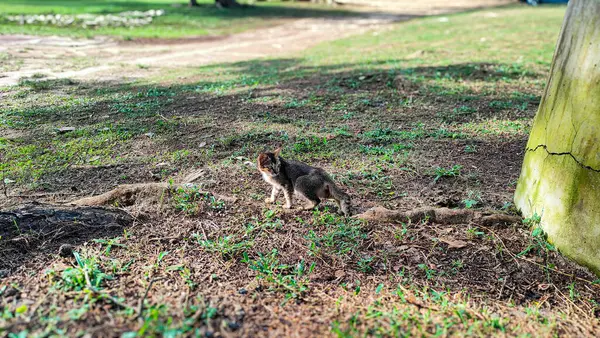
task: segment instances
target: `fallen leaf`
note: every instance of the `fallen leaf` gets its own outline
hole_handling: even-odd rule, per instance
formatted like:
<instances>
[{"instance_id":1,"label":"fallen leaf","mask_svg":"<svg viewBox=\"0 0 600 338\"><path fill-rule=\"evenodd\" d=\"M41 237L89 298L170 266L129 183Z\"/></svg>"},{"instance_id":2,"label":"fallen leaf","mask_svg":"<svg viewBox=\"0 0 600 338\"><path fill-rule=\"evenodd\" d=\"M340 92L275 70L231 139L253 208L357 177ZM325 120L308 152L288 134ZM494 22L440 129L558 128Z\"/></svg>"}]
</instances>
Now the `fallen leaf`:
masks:
<instances>
[{"instance_id":1,"label":"fallen leaf","mask_svg":"<svg viewBox=\"0 0 600 338\"><path fill-rule=\"evenodd\" d=\"M440 242L441 241L447 244L448 244L448 248L462 248L466 246L467 246L468 243L460 240L456 240L447 238L440 238Z\"/></svg>"}]
</instances>

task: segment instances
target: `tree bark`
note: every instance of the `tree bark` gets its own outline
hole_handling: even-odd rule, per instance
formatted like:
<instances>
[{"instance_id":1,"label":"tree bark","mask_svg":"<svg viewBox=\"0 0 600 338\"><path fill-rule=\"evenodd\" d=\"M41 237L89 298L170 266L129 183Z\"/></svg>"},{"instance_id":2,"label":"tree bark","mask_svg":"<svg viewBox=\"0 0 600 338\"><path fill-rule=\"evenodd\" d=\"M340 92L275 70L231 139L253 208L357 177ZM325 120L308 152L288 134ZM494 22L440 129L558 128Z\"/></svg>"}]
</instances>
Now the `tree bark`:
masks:
<instances>
[{"instance_id":1,"label":"tree bark","mask_svg":"<svg viewBox=\"0 0 600 338\"><path fill-rule=\"evenodd\" d=\"M561 252L600 274L600 0L578 0L569 2L552 64L549 80L532 128L526 151L521 173L515 193L515 204L522 212L524 217L541 216L541 226L548 236Z\"/></svg>"},{"instance_id":2,"label":"tree bark","mask_svg":"<svg viewBox=\"0 0 600 338\"><path fill-rule=\"evenodd\" d=\"M191 7L198 6L197 0L190 0L189 6Z\"/></svg>"}]
</instances>

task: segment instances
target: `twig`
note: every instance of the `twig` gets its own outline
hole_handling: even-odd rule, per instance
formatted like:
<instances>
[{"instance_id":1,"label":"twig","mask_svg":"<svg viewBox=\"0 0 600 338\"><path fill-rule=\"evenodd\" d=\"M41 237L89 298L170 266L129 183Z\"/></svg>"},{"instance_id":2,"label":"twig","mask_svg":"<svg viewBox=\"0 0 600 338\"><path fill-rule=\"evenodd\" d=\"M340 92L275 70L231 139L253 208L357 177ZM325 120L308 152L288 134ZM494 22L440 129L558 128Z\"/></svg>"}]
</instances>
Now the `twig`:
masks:
<instances>
[{"instance_id":1,"label":"twig","mask_svg":"<svg viewBox=\"0 0 600 338\"><path fill-rule=\"evenodd\" d=\"M150 289L155 282L165 279L164 277L159 277L157 278L153 278L149 283L142 298L140 299L139 306L138 314L137 318L138 318L142 317L144 304L145 299L146 299Z\"/></svg>"},{"instance_id":2,"label":"twig","mask_svg":"<svg viewBox=\"0 0 600 338\"><path fill-rule=\"evenodd\" d=\"M204 240L207 241L208 241L208 239L204 229L203 224L202 222L198 223L200 224L200 228L202 232Z\"/></svg>"},{"instance_id":3,"label":"twig","mask_svg":"<svg viewBox=\"0 0 600 338\"><path fill-rule=\"evenodd\" d=\"M506 276L503 278L503 282L498 295L497 298L498 299L500 299L502 296L503 291L505 287L508 276Z\"/></svg>"},{"instance_id":4,"label":"twig","mask_svg":"<svg viewBox=\"0 0 600 338\"><path fill-rule=\"evenodd\" d=\"M160 241L165 240L180 239L181 237L181 235L176 235L178 236L162 237L151 238L148 240L153 241Z\"/></svg>"},{"instance_id":5,"label":"twig","mask_svg":"<svg viewBox=\"0 0 600 338\"><path fill-rule=\"evenodd\" d=\"M489 231L490 232L499 240L503 247L509 254L512 257L516 264L519 268L521 267L517 259L518 257L512 253L505 244L499 235L491 229L485 226L481 225L478 225L481 227Z\"/></svg>"},{"instance_id":6,"label":"twig","mask_svg":"<svg viewBox=\"0 0 600 338\"><path fill-rule=\"evenodd\" d=\"M579 277L575 275L566 273L551 267L538 263L534 261L521 256L514 255L506 246L500 237L492 230L484 226L479 226L491 232L494 236L498 238L498 239L506 250L513 258L518 266L520 266L516 260L519 259L538 266L542 268L552 270L552 271L581 281L586 282L596 287L600 287L600 285L596 284L592 281Z\"/></svg>"},{"instance_id":7,"label":"twig","mask_svg":"<svg viewBox=\"0 0 600 338\"><path fill-rule=\"evenodd\" d=\"M581 308L570 299L564 295L556 285L552 284L557 292L568 302L574 307L578 310L579 310L581 314L582 314L589 319L589 314Z\"/></svg>"},{"instance_id":8,"label":"twig","mask_svg":"<svg viewBox=\"0 0 600 338\"><path fill-rule=\"evenodd\" d=\"M600 284L597 284L592 281L579 277L573 274L569 274L548 266L544 265L541 264L529 259L525 258L526 257L516 256L520 259L538 266L542 268L552 270L552 271L563 275L569 277L588 283L593 286L598 287L600 287Z\"/></svg>"}]
</instances>

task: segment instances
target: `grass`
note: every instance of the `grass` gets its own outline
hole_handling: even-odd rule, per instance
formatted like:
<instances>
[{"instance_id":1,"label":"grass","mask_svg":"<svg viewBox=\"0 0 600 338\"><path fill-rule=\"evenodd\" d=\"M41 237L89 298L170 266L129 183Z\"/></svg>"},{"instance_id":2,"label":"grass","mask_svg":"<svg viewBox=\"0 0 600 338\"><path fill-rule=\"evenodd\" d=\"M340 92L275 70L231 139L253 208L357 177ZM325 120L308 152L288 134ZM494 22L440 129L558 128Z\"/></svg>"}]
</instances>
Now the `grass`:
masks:
<instances>
[{"instance_id":1,"label":"grass","mask_svg":"<svg viewBox=\"0 0 600 338\"><path fill-rule=\"evenodd\" d=\"M30 0L23 1L7 0L0 3L0 34L65 35L79 37L91 37L99 35L113 36L126 40L141 38L179 38L230 34L260 27L272 26L281 20L288 18L319 17L329 16L352 15L352 13L341 10L328 9L321 6L300 5L283 2L256 3L250 7L224 10L216 8L212 0L199 0L200 7L189 8L186 0L100 0L96 1L62 0L58 1ZM77 15L85 14L98 15L116 14L129 11L148 11L151 10L164 10L165 14L154 18L149 25L127 27L113 26L85 27L78 25L64 27L48 24L29 24L21 25L15 22L9 22L5 17L13 15L43 15L48 14Z\"/></svg>"},{"instance_id":2,"label":"grass","mask_svg":"<svg viewBox=\"0 0 600 338\"><path fill-rule=\"evenodd\" d=\"M596 277L572 265L548 243L537 218L507 225L365 222L338 217L333 204L325 201L316 211L283 211L281 196L276 205L263 205L270 192L253 165L258 152L283 145L283 156L323 166L349 195L359 212L376 205L407 211L425 205L472 208L482 212L509 209L530 122L543 90L564 8L515 6L497 9L452 15L445 22L436 16L395 24L390 31L353 37L320 45L292 58L264 59L202 67L162 70L157 77L126 83L77 82L32 78L0 91L0 176L9 198L0 199L3 206L18 204L24 196L36 196L43 201L65 201L106 191L121 183L180 182L187 174L196 173L199 188L178 189L155 202L127 207L137 218L125 231L112 223L100 231L85 223L67 224L42 236L37 230L16 226L1 234L0 270L9 270L10 276L0 279L0 332L19 336L75 336L98 331L110 336L264 336L266 331L276 336L523 336L592 335L600 328ZM64 242L76 245L80 261L56 256L56 249ZM69 11L103 11L105 1L90 10L80 2ZM236 202L223 202L214 196L233 196ZM84 280L88 272L94 291ZM36 272L48 270L41 278Z\"/></svg>"}]
</instances>

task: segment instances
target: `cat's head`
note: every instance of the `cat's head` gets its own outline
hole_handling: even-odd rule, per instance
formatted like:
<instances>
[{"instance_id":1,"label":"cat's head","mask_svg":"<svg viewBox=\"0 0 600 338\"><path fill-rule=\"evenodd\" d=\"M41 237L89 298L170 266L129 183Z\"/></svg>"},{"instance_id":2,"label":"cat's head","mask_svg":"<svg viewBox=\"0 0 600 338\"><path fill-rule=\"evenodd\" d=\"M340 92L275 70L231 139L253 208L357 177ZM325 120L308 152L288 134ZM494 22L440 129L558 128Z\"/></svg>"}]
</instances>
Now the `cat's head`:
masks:
<instances>
[{"instance_id":1,"label":"cat's head","mask_svg":"<svg viewBox=\"0 0 600 338\"><path fill-rule=\"evenodd\" d=\"M282 148L278 148L272 152L264 152L259 154L257 161L257 166L260 172L267 175L272 176L277 176L279 169L279 155Z\"/></svg>"}]
</instances>

